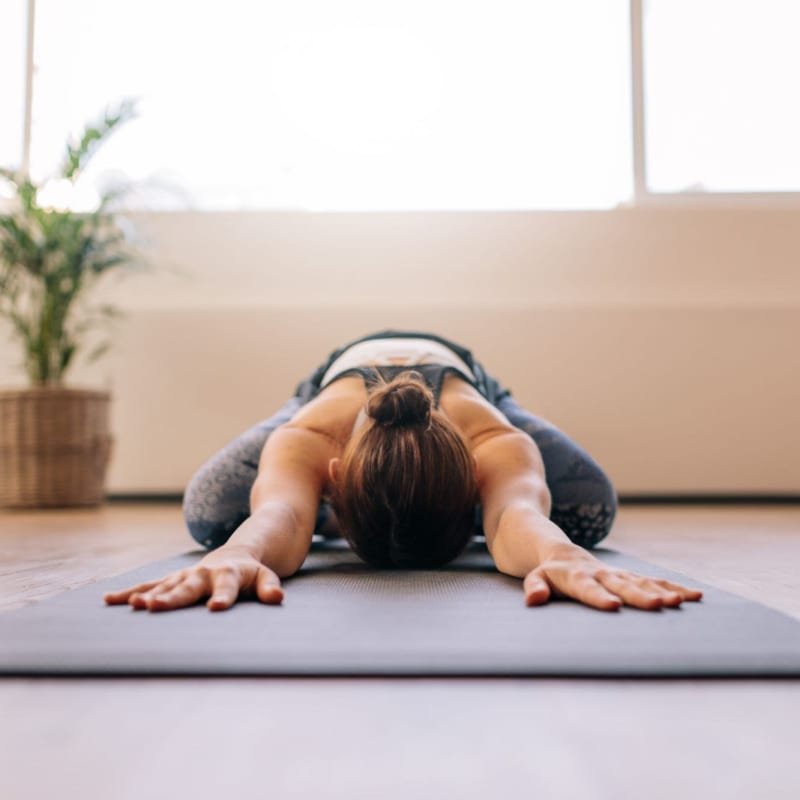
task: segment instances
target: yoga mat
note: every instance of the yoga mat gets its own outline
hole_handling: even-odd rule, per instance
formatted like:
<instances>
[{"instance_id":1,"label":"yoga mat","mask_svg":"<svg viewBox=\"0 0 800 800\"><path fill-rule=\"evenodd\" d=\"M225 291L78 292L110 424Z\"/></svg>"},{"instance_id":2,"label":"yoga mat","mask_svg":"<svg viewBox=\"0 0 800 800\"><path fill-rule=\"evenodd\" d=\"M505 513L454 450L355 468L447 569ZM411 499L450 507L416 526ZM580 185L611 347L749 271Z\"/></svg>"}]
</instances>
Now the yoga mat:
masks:
<instances>
[{"instance_id":1,"label":"yoga mat","mask_svg":"<svg viewBox=\"0 0 800 800\"><path fill-rule=\"evenodd\" d=\"M0 615L0 674L67 676L233 675L380 676L749 677L800 676L800 621L749 600L604 547L592 551L602 562L704 590L703 600L652 612L624 606L617 612L602 612L568 599L553 599L543 606L526 607L520 581L497 572L483 543L476 541L455 561L439 571L378 571L362 563L341 540L314 544L299 574L284 580L285 598L281 606L267 606L255 600L240 601L225 612L211 612L202 604L170 612L135 611L129 605L106 606L102 594L154 579L197 562L206 551L192 551Z\"/></svg>"}]
</instances>

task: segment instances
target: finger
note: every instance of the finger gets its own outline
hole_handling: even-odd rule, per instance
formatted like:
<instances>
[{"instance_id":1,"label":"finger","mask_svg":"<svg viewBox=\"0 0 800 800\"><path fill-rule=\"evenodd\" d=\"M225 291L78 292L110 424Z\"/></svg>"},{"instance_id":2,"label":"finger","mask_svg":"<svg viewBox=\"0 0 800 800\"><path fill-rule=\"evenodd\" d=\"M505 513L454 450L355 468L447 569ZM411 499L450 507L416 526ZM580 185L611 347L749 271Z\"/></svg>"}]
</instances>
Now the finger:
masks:
<instances>
[{"instance_id":1,"label":"finger","mask_svg":"<svg viewBox=\"0 0 800 800\"><path fill-rule=\"evenodd\" d=\"M682 595L662 585L652 578L637 573L624 570L614 570L606 571L602 571L613 578L622 580L625 584L637 586L641 590L647 594L661 598L662 606L674 607L678 606L683 600Z\"/></svg>"},{"instance_id":2,"label":"finger","mask_svg":"<svg viewBox=\"0 0 800 800\"><path fill-rule=\"evenodd\" d=\"M240 588L239 575L237 571L233 569L217 569L212 572L211 580L213 587L213 592L206 605L211 610L223 610L232 606L236 601L238 597Z\"/></svg>"},{"instance_id":3,"label":"finger","mask_svg":"<svg viewBox=\"0 0 800 800\"><path fill-rule=\"evenodd\" d=\"M129 603L136 609L146 608L153 597L164 594L181 583L187 574L183 569L179 572L168 576L159 582L147 592L137 593L132 594L129 599Z\"/></svg>"},{"instance_id":4,"label":"finger","mask_svg":"<svg viewBox=\"0 0 800 800\"><path fill-rule=\"evenodd\" d=\"M664 600L661 595L647 590L638 585L632 578L600 570L594 577L596 581L621 598L628 605L648 610L658 610L663 606Z\"/></svg>"},{"instance_id":5,"label":"finger","mask_svg":"<svg viewBox=\"0 0 800 800\"><path fill-rule=\"evenodd\" d=\"M660 584L654 579L644 576L637 584L644 590L662 597L664 605L672 607L680 605L683 599L681 594Z\"/></svg>"},{"instance_id":6,"label":"finger","mask_svg":"<svg viewBox=\"0 0 800 800\"><path fill-rule=\"evenodd\" d=\"M704 593L700 590L692 589L664 579L641 575L637 573L617 569L616 574L629 578L638 583L646 582L657 585L660 589L678 593L683 600L699 600ZM654 588L651 584L651 589Z\"/></svg>"},{"instance_id":7,"label":"finger","mask_svg":"<svg viewBox=\"0 0 800 800\"><path fill-rule=\"evenodd\" d=\"M149 595L153 596L159 594L161 594L179 585L183 581L186 576L182 570L180 573L168 576L161 581L154 587L147 592L142 594L145 598Z\"/></svg>"},{"instance_id":8,"label":"finger","mask_svg":"<svg viewBox=\"0 0 800 800\"><path fill-rule=\"evenodd\" d=\"M690 600L694 601L698 600L702 597L703 593L701 590L693 589L674 583L664 579L651 578L651 580L667 589L674 591L681 595L684 600Z\"/></svg>"},{"instance_id":9,"label":"finger","mask_svg":"<svg viewBox=\"0 0 800 800\"><path fill-rule=\"evenodd\" d=\"M183 578L182 582L174 588L161 594L150 594L147 601L147 608L151 611L160 611L176 609L194 604L210 591L210 577L206 570L192 572Z\"/></svg>"},{"instance_id":10,"label":"finger","mask_svg":"<svg viewBox=\"0 0 800 800\"><path fill-rule=\"evenodd\" d=\"M258 569L256 580L256 592L260 601L267 604L279 604L283 601L284 593L280 584L280 580L276 574L268 568L262 565Z\"/></svg>"},{"instance_id":11,"label":"finger","mask_svg":"<svg viewBox=\"0 0 800 800\"><path fill-rule=\"evenodd\" d=\"M543 575L534 571L528 574L523 581L523 588L525 600L527 606L540 605L546 603L549 599L551 595L551 589Z\"/></svg>"},{"instance_id":12,"label":"finger","mask_svg":"<svg viewBox=\"0 0 800 800\"><path fill-rule=\"evenodd\" d=\"M618 610L622 604L622 599L614 593L608 590L590 575L574 575L574 581L573 596L586 604L601 610L614 611Z\"/></svg>"},{"instance_id":13,"label":"finger","mask_svg":"<svg viewBox=\"0 0 800 800\"><path fill-rule=\"evenodd\" d=\"M127 603L130 596L135 593L146 591L157 585L161 581L152 581L131 588L105 593L103 597L106 603L110 604Z\"/></svg>"}]
</instances>

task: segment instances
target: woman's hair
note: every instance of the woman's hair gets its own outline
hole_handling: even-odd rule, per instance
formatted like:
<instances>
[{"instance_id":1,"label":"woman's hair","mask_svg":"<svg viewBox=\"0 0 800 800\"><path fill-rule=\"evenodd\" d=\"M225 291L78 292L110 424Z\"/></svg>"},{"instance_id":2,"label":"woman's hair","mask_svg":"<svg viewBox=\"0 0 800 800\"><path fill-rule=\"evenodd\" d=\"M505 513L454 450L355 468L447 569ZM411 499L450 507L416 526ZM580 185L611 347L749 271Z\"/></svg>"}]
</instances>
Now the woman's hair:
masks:
<instances>
[{"instance_id":1,"label":"woman's hair","mask_svg":"<svg viewBox=\"0 0 800 800\"><path fill-rule=\"evenodd\" d=\"M441 412L434 408L434 397L418 372L403 372L389 382L381 381L368 397L366 408L368 420L353 436L345 449L331 499L342 533L358 556L371 565L381 568L434 568L447 563L462 551L472 536L477 489L473 459L465 438Z\"/></svg>"}]
</instances>

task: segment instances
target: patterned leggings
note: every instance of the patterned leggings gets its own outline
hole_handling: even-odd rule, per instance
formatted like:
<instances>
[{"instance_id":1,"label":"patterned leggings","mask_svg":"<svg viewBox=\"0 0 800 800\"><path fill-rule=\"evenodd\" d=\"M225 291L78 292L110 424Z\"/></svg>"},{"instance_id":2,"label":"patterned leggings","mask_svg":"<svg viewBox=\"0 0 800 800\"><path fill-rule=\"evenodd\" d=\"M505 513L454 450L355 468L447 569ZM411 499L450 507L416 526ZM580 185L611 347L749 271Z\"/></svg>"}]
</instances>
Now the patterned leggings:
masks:
<instances>
[{"instance_id":1,"label":"patterned leggings","mask_svg":"<svg viewBox=\"0 0 800 800\"><path fill-rule=\"evenodd\" d=\"M552 497L551 520L575 543L587 549L593 548L610 533L617 507L617 498L613 485L598 464L583 450L552 424L519 407L508 394L495 404L514 426L528 433L537 444L544 462L546 479ZM188 529L196 541L210 550L221 546L250 514L249 494L256 477L261 450L271 432L291 418L304 402L300 396L289 399L274 415L250 428L225 446L202 466L190 481L183 497L183 512ZM318 533L325 522L331 509L324 501L320 505L316 527ZM476 506L476 535L481 533L480 506Z\"/></svg>"}]
</instances>

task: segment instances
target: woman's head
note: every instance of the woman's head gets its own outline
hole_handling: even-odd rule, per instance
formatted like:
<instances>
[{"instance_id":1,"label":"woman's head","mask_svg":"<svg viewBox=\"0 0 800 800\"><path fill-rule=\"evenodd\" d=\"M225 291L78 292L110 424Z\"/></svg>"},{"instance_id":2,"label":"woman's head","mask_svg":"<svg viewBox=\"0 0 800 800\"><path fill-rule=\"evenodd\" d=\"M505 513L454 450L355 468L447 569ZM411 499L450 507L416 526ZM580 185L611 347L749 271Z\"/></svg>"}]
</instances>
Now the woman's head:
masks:
<instances>
[{"instance_id":1,"label":"woman's head","mask_svg":"<svg viewBox=\"0 0 800 800\"><path fill-rule=\"evenodd\" d=\"M477 490L474 461L464 437L442 413L433 407L433 395L418 373L405 372L390 382L379 384L370 394L340 461L332 466L333 488L331 499L342 534L362 559L376 567L439 567L456 557L472 536Z\"/></svg>"}]
</instances>

